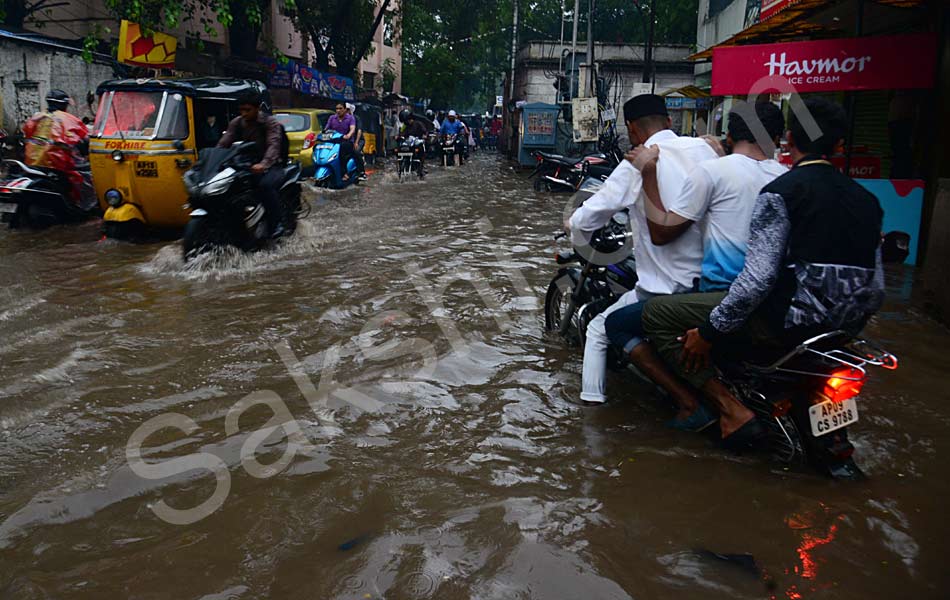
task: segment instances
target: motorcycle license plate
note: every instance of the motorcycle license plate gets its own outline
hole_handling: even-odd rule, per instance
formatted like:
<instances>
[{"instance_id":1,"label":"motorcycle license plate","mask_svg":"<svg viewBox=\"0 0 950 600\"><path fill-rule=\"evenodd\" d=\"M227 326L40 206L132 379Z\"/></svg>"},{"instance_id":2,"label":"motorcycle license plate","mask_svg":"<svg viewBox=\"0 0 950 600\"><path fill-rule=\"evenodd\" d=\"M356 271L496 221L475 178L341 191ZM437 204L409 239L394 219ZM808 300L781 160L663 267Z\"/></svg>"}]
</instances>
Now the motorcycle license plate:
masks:
<instances>
[{"instance_id":1,"label":"motorcycle license plate","mask_svg":"<svg viewBox=\"0 0 950 600\"><path fill-rule=\"evenodd\" d=\"M858 422L858 415L856 398L850 398L841 402L829 400L808 407L812 434L817 437Z\"/></svg>"},{"instance_id":2,"label":"motorcycle license plate","mask_svg":"<svg viewBox=\"0 0 950 600\"><path fill-rule=\"evenodd\" d=\"M401 158L410 158L414 155L411 153L400 153L397 155Z\"/></svg>"},{"instance_id":3,"label":"motorcycle license plate","mask_svg":"<svg viewBox=\"0 0 950 600\"><path fill-rule=\"evenodd\" d=\"M0 203L0 213L15 213L17 209L17 204L13 203Z\"/></svg>"}]
</instances>

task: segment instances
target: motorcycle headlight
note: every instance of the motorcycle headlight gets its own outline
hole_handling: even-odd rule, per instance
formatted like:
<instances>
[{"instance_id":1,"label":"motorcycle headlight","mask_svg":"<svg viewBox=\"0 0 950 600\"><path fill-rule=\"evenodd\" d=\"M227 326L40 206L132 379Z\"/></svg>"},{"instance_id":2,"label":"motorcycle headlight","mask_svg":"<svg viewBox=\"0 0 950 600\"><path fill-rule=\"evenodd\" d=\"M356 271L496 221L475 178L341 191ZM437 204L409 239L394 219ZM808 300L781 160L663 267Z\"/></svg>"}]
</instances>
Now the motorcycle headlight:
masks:
<instances>
[{"instance_id":1,"label":"motorcycle headlight","mask_svg":"<svg viewBox=\"0 0 950 600\"><path fill-rule=\"evenodd\" d=\"M110 206L114 208L120 206L123 201L121 193L115 189L110 189L106 191L104 196L107 203Z\"/></svg>"},{"instance_id":2,"label":"motorcycle headlight","mask_svg":"<svg viewBox=\"0 0 950 600\"><path fill-rule=\"evenodd\" d=\"M226 191L231 185L236 176L237 172L231 167L225 169L216 175L209 181L205 185L203 191L205 195L217 195Z\"/></svg>"}]
</instances>

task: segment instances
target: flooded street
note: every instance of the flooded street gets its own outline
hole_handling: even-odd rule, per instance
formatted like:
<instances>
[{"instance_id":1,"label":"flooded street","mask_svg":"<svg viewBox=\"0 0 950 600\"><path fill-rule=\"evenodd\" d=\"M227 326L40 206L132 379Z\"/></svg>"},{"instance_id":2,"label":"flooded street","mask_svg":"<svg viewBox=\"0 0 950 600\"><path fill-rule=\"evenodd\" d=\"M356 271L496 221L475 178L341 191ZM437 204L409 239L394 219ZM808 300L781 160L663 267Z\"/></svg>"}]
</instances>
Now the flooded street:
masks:
<instances>
[{"instance_id":1,"label":"flooded street","mask_svg":"<svg viewBox=\"0 0 950 600\"><path fill-rule=\"evenodd\" d=\"M867 482L836 483L804 470L791 472L761 456L738 458L715 448L709 438L665 429L673 410L629 373L613 375L608 388L615 402L598 409L578 405L582 352L543 332L542 298L555 268L553 235L568 197L534 192L530 183L494 156L480 156L458 171L437 168L425 182L398 183L391 172L375 174L362 189L308 194L314 207L294 238L272 253L207 257L183 266L178 241L138 245L98 240L98 222L40 232L0 232L0 599L319 599L946 598L950 531L944 514L948 496L950 333L910 306L910 270L890 270L888 303L866 332L901 359L897 372L874 370L860 402L860 421L850 429ZM714 554L752 554L758 569L719 559Z\"/></svg>"}]
</instances>

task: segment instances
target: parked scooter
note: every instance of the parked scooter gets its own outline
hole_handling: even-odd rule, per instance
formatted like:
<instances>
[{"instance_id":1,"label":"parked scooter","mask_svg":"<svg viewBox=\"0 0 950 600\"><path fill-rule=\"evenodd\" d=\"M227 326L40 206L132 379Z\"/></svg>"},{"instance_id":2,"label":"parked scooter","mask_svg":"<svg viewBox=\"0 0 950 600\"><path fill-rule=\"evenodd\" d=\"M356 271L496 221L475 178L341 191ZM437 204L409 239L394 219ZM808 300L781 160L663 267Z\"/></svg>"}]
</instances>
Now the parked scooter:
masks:
<instances>
[{"instance_id":1,"label":"parked scooter","mask_svg":"<svg viewBox=\"0 0 950 600\"><path fill-rule=\"evenodd\" d=\"M864 475L853 459L854 446L848 441L848 428L858 421L857 398L866 380L869 367L897 368L897 358L864 340L852 339L839 330L814 337L789 350L785 355L763 363L750 361L748 356L740 357L721 354L713 356L724 381L767 428L768 434L762 444L774 457L786 464L809 464L824 474L841 479L859 479ZM558 271L549 285L545 300L545 328L574 344L584 347L586 330L591 320L637 284L636 268L630 253L627 214L617 213L606 226L592 235L589 248L575 248L570 252L557 254ZM576 207L598 190L603 183L592 178L586 180L578 194ZM607 364L618 367L625 365L625 357L612 347ZM555 239L566 236L560 232Z\"/></svg>"},{"instance_id":2,"label":"parked scooter","mask_svg":"<svg viewBox=\"0 0 950 600\"><path fill-rule=\"evenodd\" d=\"M183 180L189 196L190 219L185 228L183 242L183 257L185 261L216 247L232 246L247 252L267 247L271 240L264 209L255 190L254 176L249 169L254 161L254 142L235 144L230 148L208 148L201 151L198 163L184 174ZM296 162L289 162L282 167L284 172L278 189L285 237L293 234L303 209L301 204L300 167Z\"/></svg>"},{"instance_id":3,"label":"parked scooter","mask_svg":"<svg viewBox=\"0 0 950 600\"><path fill-rule=\"evenodd\" d=\"M539 191L562 192L576 192L589 176L605 181L623 158L623 154L619 147L615 133L610 130L602 134L598 143L599 152L577 157L571 157L539 151L533 153L538 162L535 169L527 178L537 177L534 182L534 190Z\"/></svg>"},{"instance_id":4,"label":"parked scooter","mask_svg":"<svg viewBox=\"0 0 950 600\"><path fill-rule=\"evenodd\" d=\"M341 144L343 140L343 135L334 131L328 131L318 135L318 142L313 148L313 163L315 167L314 181L319 186L334 189L341 189L351 184L355 184L359 181L356 161L351 157L344 167L341 160Z\"/></svg>"},{"instance_id":5,"label":"parked scooter","mask_svg":"<svg viewBox=\"0 0 950 600\"><path fill-rule=\"evenodd\" d=\"M411 176L414 171L422 180L425 176L423 165L423 160L425 153L425 142L421 139L410 136L407 138L399 138L397 150L397 169L398 177L400 181Z\"/></svg>"},{"instance_id":6,"label":"parked scooter","mask_svg":"<svg viewBox=\"0 0 950 600\"><path fill-rule=\"evenodd\" d=\"M0 218L11 228L25 227L42 228L61 223L77 223L101 214L98 204L91 190L80 196L87 199L86 203L77 204L71 197L73 184L63 172L51 168L36 166L29 166L18 160L8 159L0 162ZM85 169L88 175L88 165L76 165Z\"/></svg>"}]
</instances>

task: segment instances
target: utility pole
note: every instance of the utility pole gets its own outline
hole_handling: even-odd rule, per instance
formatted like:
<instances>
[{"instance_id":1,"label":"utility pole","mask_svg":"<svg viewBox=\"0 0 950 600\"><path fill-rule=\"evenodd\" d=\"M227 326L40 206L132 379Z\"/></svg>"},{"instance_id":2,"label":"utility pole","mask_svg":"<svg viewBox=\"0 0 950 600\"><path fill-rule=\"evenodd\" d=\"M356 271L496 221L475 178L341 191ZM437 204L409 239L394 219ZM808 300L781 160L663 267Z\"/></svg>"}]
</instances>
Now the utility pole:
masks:
<instances>
[{"instance_id":1,"label":"utility pole","mask_svg":"<svg viewBox=\"0 0 950 600\"><path fill-rule=\"evenodd\" d=\"M642 83L652 83L651 92L654 92L656 84L653 80L654 58L653 60L654 48L655 10L656 0L651 0L649 11L649 19L644 60L644 67Z\"/></svg>"},{"instance_id":2,"label":"utility pole","mask_svg":"<svg viewBox=\"0 0 950 600\"><path fill-rule=\"evenodd\" d=\"M511 56L510 75L508 95L510 102L514 100L514 89L515 69L517 46L518 27L519 15L519 0L514 0L513 21L511 52Z\"/></svg>"},{"instance_id":3,"label":"utility pole","mask_svg":"<svg viewBox=\"0 0 950 600\"><path fill-rule=\"evenodd\" d=\"M564 34L565 0L561 0L560 17L560 34L558 51L559 53L559 61L557 73L558 79L558 102L560 102L563 91L560 88L560 78L563 72L563 59L564 55L563 51L564 39Z\"/></svg>"},{"instance_id":4,"label":"utility pole","mask_svg":"<svg viewBox=\"0 0 950 600\"><path fill-rule=\"evenodd\" d=\"M580 6L580 0L575 0L574 4L573 19L572 47L571 52L571 68L570 75L568 100L573 99L574 75L577 68L576 57L576 52L578 29L578 17Z\"/></svg>"},{"instance_id":5,"label":"utility pole","mask_svg":"<svg viewBox=\"0 0 950 600\"><path fill-rule=\"evenodd\" d=\"M588 79L588 91L592 97L596 97L596 86L594 68L593 24L594 12L594 0L588 0L588 17L587 40L587 50L586 54Z\"/></svg>"}]
</instances>

